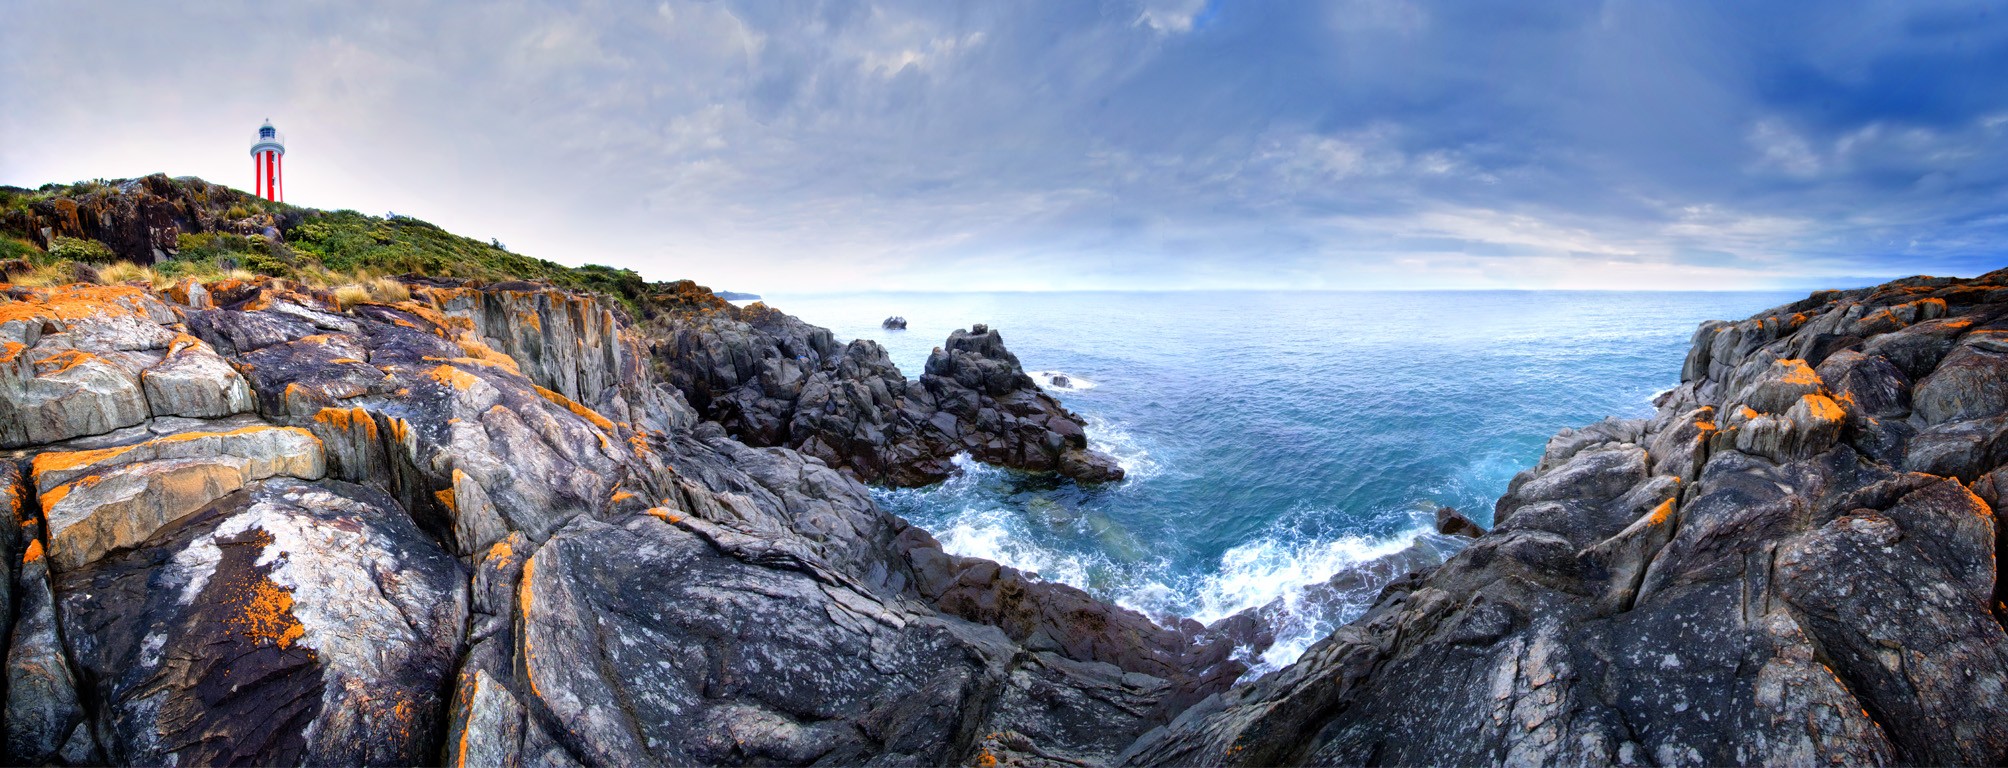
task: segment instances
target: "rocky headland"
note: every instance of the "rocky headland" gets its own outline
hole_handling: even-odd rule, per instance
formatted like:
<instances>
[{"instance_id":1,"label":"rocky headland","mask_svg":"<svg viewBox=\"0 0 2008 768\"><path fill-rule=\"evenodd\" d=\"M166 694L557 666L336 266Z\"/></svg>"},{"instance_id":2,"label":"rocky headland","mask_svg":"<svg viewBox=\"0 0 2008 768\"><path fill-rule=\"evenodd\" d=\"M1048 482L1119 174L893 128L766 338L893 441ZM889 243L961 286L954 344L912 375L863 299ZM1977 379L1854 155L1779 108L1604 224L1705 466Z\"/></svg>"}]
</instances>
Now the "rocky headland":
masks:
<instances>
[{"instance_id":1,"label":"rocky headland","mask_svg":"<svg viewBox=\"0 0 2008 768\"><path fill-rule=\"evenodd\" d=\"M866 484L915 485L946 477L956 456L1096 483L1120 478L1115 462L1089 449L1081 420L1037 387L992 328L957 330L911 381L872 342L837 343L830 333L758 303L742 309L691 283L652 284L603 267L572 270L441 237L422 223L299 210L214 210L249 202L185 180L142 180L71 195L48 193L0 217L27 253L0 290L0 494L18 525L1 537L5 760L11 764L776 764L1037 765L1998 763L2008 758L2008 662L1996 521L2008 490L2008 270L1968 280L1920 278L1809 299L1697 332L1682 379L1651 418L1565 429L1498 502L1490 532L1445 509L1438 526L1468 545L1397 553L1311 590L1306 597L1379 589L1373 609L1280 671L1246 680L1244 659L1268 642L1263 608L1211 625L1141 615L1003 566L945 552L929 534L876 507ZM264 258L269 272L122 280L107 266L52 261L59 235L101 242L114 258L172 265L213 244L189 232L246 238ZM432 258L441 268L353 287L315 284L331 268Z\"/></svg>"}]
</instances>

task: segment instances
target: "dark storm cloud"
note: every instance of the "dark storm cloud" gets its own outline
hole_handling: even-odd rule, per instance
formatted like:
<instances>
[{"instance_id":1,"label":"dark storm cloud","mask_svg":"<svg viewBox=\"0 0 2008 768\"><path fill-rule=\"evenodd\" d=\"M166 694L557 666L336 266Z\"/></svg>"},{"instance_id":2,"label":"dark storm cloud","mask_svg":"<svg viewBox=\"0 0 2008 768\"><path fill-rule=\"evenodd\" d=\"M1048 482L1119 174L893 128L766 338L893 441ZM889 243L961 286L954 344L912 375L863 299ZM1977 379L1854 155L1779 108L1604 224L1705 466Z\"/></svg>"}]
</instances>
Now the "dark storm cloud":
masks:
<instances>
[{"instance_id":1,"label":"dark storm cloud","mask_svg":"<svg viewBox=\"0 0 2008 768\"><path fill-rule=\"evenodd\" d=\"M1986 4L1219 2L1027 3L497 3L472 11L449 4L10 4L1 37L0 182L24 183L160 169L236 180L240 135L268 113L296 138L287 186L302 203L405 211L563 261L599 261L752 289L1437 286L1764 287L1924 272L1972 273L1996 267L2008 228L2008 15Z\"/></svg>"}]
</instances>

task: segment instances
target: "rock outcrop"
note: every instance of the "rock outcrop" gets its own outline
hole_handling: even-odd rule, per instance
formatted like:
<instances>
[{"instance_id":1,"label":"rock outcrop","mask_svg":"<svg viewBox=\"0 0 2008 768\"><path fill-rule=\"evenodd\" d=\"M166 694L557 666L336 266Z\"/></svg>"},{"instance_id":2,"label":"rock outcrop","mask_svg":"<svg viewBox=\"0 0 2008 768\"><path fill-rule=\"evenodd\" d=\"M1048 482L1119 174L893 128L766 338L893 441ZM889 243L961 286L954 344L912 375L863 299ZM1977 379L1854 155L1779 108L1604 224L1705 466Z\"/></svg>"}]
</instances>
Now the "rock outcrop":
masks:
<instances>
[{"instance_id":1,"label":"rock outcrop","mask_svg":"<svg viewBox=\"0 0 2008 768\"><path fill-rule=\"evenodd\" d=\"M840 346L829 332L757 303L742 309L685 287L648 306L656 355L673 383L704 418L721 423L735 437L753 445L790 447L868 482L907 486L935 483L953 474L953 457L964 452L983 462L1022 470L1054 472L1089 483L1120 480L1123 472L1111 456L1089 449L1082 419L1041 390L1002 343L1001 334L980 324L954 334L930 356L919 381L908 381L877 343L861 339Z\"/></svg>"},{"instance_id":2,"label":"rock outcrop","mask_svg":"<svg viewBox=\"0 0 2008 768\"><path fill-rule=\"evenodd\" d=\"M160 174L137 179L123 180L102 189L32 203L24 209L0 214L0 229L31 234L46 248L59 236L103 242L118 258L147 265L167 260L178 254L180 236L219 232L232 234L277 237L277 223L272 215L250 210L239 210L239 218L230 218L231 209L256 200L245 192L191 178L172 179Z\"/></svg>"},{"instance_id":3,"label":"rock outcrop","mask_svg":"<svg viewBox=\"0 0 2008 768\"><path fill-rule=\"evenodd\" d=\"M5 759L26 764L958 763L996 755L1101 763L1190 703L1226 689L1246 669L1227 640L1193 625L1172 628L1005 567L946 554L930 536L877 508L855 471L785 447L747 445L685 402L673 354L596 297L533 284L409 279L410 300L341 304L325 291L273 278L197 285L1 288L0 490L20 524L0 545L16 576L6 583ZM907 384L874 348L828 344L828 333L762 309L748 315L789 333L715 347L720 359L781 360L780 340L832 357L837 367L805 371L803 391L849 391L890 380L902 398L948 399L989 437L943 445L930 459L965 450L1030 469L1059 469L1058 457L1085 451L1076 420L1031 387L994 333L959 334L921 382ZM843 424L847 440L885 421Z\"/></svg>"},{"instance_id":4,"label":"rock outcrop","mask_svg":"<svg viewBox=\"0 0 2008 768\"><path fill-rule=\"evenodd\" d=\"M1397 580L1364 617L1320 642L1293 665L1196 705L1126 749L1120 761L1134 765L1421 764L1995 764L2008 757L2008 645L1998 561L2008 465L1999 440L2008 426L2008 270L1969 280L1914 278L1870 289L1822 293L1739 322L1707 323L1697 332L1680 387L1661 397L1651 419L1605 422L1556 435L1537 466L1517 476L1495 510L1495 527L1440 567Z\"/></svg>"}]
</instances>

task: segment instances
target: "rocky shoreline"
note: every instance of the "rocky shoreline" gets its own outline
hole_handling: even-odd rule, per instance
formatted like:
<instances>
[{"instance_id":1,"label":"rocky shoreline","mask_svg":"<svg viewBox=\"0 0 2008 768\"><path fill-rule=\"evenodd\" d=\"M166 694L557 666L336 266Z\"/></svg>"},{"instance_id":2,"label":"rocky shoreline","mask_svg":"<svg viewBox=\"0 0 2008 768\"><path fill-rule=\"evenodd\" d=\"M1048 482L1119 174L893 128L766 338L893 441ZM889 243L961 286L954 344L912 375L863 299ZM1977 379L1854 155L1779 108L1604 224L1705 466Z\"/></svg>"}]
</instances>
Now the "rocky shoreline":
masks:
<instances>
[{"instance_id":1,"label":"rocky shoreline","mask_svg":"<svg viewBox=\"0 0 2008 768\"><path fill-rule=\"evenodd\" d=\"M1494 528L1440 567L1416 571L1388 587L1368 614L1313 647L1295 665L1202 702L1125 749L1118 762L1131 765L1432 764L1999 764L2008 754L2008 645L1997 560L2004 542L1998 520L2008 500L2008 269L1972 279L1914 278L1866 289L1823 292L1739 322L1707 322L1695 334L1680 387L1660 397L1654 417L1564 430L1498 502Z\"/></svg>"},{"instance_id":2,"label":"rocky shoreline","mask_svg":"<svg viewBox=\"0 0 2008 768\"><path fill-rule=\"evenodd\" d=\"M281 278L0 288L0 487L19 524L0 544L6 562L4 755L10 764L1004 764L1995 763L2008 756L2008 663L1996 519L2008 492L2008 270L1969 280L1920 278L1809 299L1697 332L1680 387L1660 398L1655 417L1564 430L1497 503L1494 531L1442 510L1443 541L1393 555L1307 591L1308 599L1380 589L1373 609L1280 671L1247 680L1244 660L1270 642L1263 608L1214 623L1160 622L992 562L946 553L929 534L876 507L865 484L919 485L947 477L954 456L1094 483L1121 479L1114 461L1089 449L1081 421L1028 377L994 328L957 330L910 381L868 340L839 345L828 332L760 304L738 308L690 282L656 285L621 300L544 283L403 277L395 298L356 300Z\"/></svg>"},{"instance_id":3,"label":"rocky shoreline","mask_svg":"<svg viewBox=\"0 0 2008 768\"><path fill-rule=\"evenodd\" d=\"M994 330L959 331L911 384L871 344L834 345L826 332L760 306L738 311L693 285L672 286L637 324L590 296L533 284L408 279L409 300L342 306L324 291L264 277L207 284L7 287L0 308L0 485L23 526L0 541L12 561L5 722L8 761L19 764L414 764L851 762L947 763L977 759L985 739L1004 732L1053 756L1105 762L1136 736L1239 678L1230 642L1193 625L1172 628L994 563L946 554L929 535L876 508L857 476L924 477L948 450L1039 472L1114 465L1087 450L1077 421L1027 379ZM833 440L837 428L898 438ZM672 381L714 408L702 413Z\"/></svg>"}]
</instances>

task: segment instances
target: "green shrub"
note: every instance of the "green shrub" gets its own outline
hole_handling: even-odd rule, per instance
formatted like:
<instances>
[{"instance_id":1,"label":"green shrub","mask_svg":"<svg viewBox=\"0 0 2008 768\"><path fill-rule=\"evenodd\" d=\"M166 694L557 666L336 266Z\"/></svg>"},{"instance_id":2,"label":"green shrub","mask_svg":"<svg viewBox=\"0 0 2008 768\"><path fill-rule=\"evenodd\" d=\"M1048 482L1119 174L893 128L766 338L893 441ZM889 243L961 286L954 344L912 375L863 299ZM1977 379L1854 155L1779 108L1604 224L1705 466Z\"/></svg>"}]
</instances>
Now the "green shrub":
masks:
<instances>
[{"instance_id":1,"label":"green shrub","mask_svg":"<svg viewBox=\"0 0 2008 768\"><path fill-rule=\"evenodd\" d=\"M24 259L35 260L43 255L42 249L23 239L8 236L0 235L0 260L11 259Z\"/></svg>"},{"instance_id":2,"label":"green shrub","mask_svg":"<svg viewBox=\"0 0 2008 768\"><path fill-rule=\"evenodd\" d=\"M54 238L49 254L61 259L91 263L109 263L118 259L117 255L105 243L95 240L59 236Z\"/></svg>"},{"instance_id":3,"label":"green shrub","mask_svg":"<svg viewBox=\"0 0 2008 768\"><path fill-rule=\"evenodd\" d=\"M242 267L256 273L273 276L289 276L292 272L291 266L279 259L267 254L253 251L242 254L240 261Z\"/></svg>"}]
</instances>

